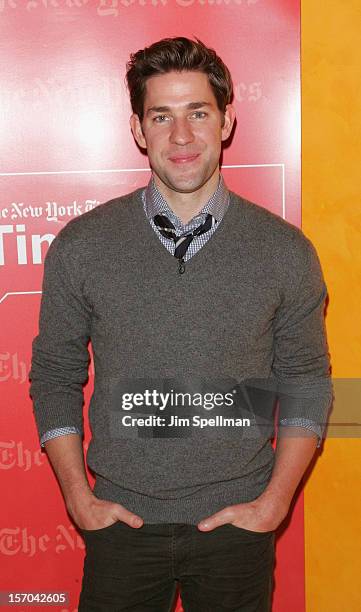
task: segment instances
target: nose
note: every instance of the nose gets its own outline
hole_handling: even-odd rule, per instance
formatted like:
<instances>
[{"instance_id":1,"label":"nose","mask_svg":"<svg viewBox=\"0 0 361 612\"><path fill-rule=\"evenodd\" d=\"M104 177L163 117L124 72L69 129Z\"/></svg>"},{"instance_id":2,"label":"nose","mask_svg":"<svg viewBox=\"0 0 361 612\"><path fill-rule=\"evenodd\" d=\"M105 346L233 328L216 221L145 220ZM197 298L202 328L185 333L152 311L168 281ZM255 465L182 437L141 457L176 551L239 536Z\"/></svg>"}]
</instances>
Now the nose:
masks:
<instances>
[{"instance_id":1,"label":"nose","mask_svg":"<svg viewBox=\"0 0 361 612\"><path fill-rule=\"evenodd\" d=\"M188 144L194 140L194 135L191 126L186 118L174 118L172 123L172 127L170 135L170 142L180 145L184 145Z\"/></svg>"}]
</instances>

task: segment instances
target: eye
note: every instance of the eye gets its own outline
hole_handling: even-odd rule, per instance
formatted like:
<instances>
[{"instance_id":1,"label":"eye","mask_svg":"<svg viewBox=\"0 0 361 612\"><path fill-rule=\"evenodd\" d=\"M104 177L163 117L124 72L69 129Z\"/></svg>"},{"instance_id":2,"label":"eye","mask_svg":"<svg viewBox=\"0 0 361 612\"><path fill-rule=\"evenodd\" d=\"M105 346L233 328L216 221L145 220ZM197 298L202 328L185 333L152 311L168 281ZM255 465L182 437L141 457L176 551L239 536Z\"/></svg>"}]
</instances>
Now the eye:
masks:
<instances>
[{"instance_id":1,"label":"eye","mask_svg":"<svg viewBox=\"0 0 361 612\"><path fill-rule=\"evenodd\" d=\"M159 115L153 118L153 120L154 122L159 123L164 123L168 118L168 116L166 115Z\"/></svg>"},{"instance_id":2,"label":"eye","mask_svg":"<svg viewBox=\"0 0 361 612\"><path fill-rule=\"evenodd\" d=\"M192 115L192 117L195 117L197 119L202 119L206 117L207 115L207 113L203 111L195 111Z\"/></svg>"}]
</instances>

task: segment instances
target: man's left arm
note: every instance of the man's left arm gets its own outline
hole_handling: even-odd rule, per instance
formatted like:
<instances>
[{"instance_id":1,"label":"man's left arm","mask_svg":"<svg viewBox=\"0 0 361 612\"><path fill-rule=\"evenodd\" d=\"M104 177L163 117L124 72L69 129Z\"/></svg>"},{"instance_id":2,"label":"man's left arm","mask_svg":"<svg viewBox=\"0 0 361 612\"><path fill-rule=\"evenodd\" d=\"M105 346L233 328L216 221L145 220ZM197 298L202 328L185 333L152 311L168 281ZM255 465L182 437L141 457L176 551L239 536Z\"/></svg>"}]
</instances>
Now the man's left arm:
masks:
<instances>
[{"instance_id":1,"label":"man's left arm","mask_svg":"<svg viewBox=\"0 0 361 612\"><path fill-rule=\"evenodd\" d=\"M274 465L271 479L262 494L253 501L229 506L209 517L203 519L197 526L202 530L207 531L226 523L253 531L263 532L275 530L287 514L295 491L320 442L325 426L332 399L332 385L330 377L330 367L324 317L324 307L327 291L317 253L309 240L302 235L298 243L296 266L285 286L282 303L277 312L274 323L274 359L272 370L278 384L279 406L279 425ZM306 425L299 427L300 422Z\"/></svg>"},{"instance_id":2,"label":"man's left arm","mask_svg":"<svg viewBox=\"0 0 361 612\"><path fill-rule=\"evenodd\" d=\"M275 457L275 461L271 479L263 493L254 501L229 506L202 521L198 526L203 531L208 531L227 523L255 532L263 532L275 530L286 516L295 491L315 451L317 443L317 436L310 431L305 432L304 428L284 427L282 434L278 439Z\"/></svg>"}]
</instances>

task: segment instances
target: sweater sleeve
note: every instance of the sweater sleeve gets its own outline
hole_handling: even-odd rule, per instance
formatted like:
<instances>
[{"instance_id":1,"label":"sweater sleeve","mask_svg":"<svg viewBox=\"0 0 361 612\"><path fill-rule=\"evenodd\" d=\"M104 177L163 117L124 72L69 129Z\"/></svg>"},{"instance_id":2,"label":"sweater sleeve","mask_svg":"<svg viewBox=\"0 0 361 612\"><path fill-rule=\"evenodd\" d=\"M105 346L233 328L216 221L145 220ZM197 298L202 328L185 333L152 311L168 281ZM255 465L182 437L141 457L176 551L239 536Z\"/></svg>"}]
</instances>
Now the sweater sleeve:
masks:
<instances>
[{"instance_id":1,"label":"sweater sleeve","mask_svg":"<svg viewBox=\"0 0 361 612\"><path fill-rule=\"evenodd\" d=\"M70 272L60 235L58 235L49 247L45 260L39 326L39 333L33 341L31 370L29 375L30 385L30 394L33 400L34 413L40 440L47 431L60 428L76 428L82 435L83 431L83 385L87 382L90 358L88 348L91 312L82 295L79 281Z\"/></svg>"},{"instance_id":2,"label":"sweater sleeve","mask_svg":"<svg viewBox=\"0 0 361 612\"><path fill-rule=\"evenodd\" d=\"M277 311L274 323L274 359L272 369L278 382L279 412L279 425L299 424L303 422L311 422L315 431L315 424L319 426L319 436L323 434L326 424L328 413L332 400L332 388L329 357L324 317L324 308L327 291L318 257L312 243L303 235L301 251L297 263L297 269L292 271L293 276L298 282L288 282L283 294L282 302Z\"/></svg>"}]
</instances>

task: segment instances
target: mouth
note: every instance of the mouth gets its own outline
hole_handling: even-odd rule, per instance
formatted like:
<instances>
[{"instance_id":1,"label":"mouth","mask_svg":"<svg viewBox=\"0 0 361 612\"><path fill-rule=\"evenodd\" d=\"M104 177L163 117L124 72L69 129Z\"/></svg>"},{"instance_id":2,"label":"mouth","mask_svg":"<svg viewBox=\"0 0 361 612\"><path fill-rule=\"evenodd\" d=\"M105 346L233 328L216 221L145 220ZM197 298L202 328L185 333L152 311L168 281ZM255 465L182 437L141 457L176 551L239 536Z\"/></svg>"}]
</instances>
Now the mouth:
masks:
<instances>
[{"instance_id":1,"label":"mouth","mask_svg":"<svg viewBox=\"0 0 361 612\"><path fill-rule=\"evenodd\" d=\"M195 154L189 155L176 155L169 157L170 161L176 164L186 164L192 162L199 157L199 153Z\"/></svg>"}]
</instances>

